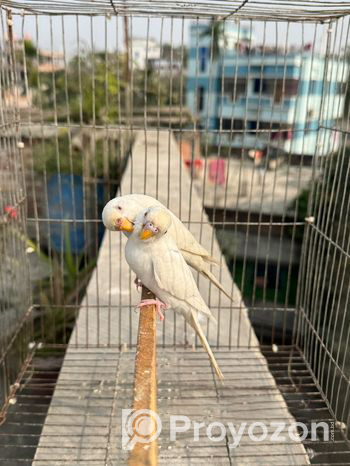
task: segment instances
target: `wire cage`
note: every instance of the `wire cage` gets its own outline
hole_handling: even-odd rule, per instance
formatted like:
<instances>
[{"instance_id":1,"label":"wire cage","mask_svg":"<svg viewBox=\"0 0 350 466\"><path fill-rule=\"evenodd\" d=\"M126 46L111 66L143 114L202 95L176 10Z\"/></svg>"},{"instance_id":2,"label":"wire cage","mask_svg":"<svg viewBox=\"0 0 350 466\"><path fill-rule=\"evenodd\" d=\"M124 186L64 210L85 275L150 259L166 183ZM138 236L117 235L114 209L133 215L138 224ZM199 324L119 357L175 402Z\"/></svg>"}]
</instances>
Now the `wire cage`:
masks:
<instances>
[{"instance_id":1,"label":"wire cage","mask_svg":"<svg viewBox=\"0 0 350 466\"><path fill-rule=\"evenodd\" d=\"M220 387L192 330L171 310L158 326L158 409L164 423L158 443L159 463L184 464L350 464L349 425L350 408L349 313L350 268L349 177L349 2L176 1L0 1L0 168L1 172L0 221L1 248L0 369L0 464L68 465L117 465L125 463L128 454L121 447L121 409L130 407L139 315L132 311L140 298L123 255L126 237L103 229L101 214L104 204L115 195L137 192L154 196L172 210L221 264L212 270L232 297L232 302L202 277L195 275L198 287L219 323L206 325L205 332L226 378L225 385ZM285 423L285 430L296 421L310 427L313 422L325 422L330 428L330 441L299 429L299 441L262 441L258 445L244 435L239 448L230 448L232 438L229 433L213 444L201 434L197 443L185 432L170 444L168 418L170 413L185 414L198 421Z\"/></svg>"}]
</instances>

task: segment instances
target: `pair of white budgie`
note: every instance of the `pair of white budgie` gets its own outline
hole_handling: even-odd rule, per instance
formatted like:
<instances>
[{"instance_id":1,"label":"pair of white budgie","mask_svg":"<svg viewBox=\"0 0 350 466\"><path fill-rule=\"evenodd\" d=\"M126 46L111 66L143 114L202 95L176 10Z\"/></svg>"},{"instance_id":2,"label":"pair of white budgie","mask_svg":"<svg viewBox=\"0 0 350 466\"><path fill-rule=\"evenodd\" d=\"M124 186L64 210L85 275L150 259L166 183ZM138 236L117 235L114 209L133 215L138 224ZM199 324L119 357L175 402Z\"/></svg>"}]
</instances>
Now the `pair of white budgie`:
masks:
<instances>
[{"instance_id":1,"label":"pair of white budgie","mask_svg":"<svg viewBox=\"0 0 350 466\"><path fill-rule=\"evenodd\" d=\"M202 329L200 323L200 319L207 318L215 322L213 315L201 296L188 265L204 275L229 297L226 292L210 270L210 263L217 263L210 255L206 249L199 244L191 233L177 217L157 200L149 196L138 194L130 194L115 198L108 202L104 208L102 215L103 223L109 230L122 231L128 236L125 252L127 262L138 278L158 298L154 301L147 300L140 303L140 307L152 303L156 304L158 313L162 315L160 309L170 307L183 315L186 320L196 332L209 356L211 363L220 379L224 378Z\"/></svg>"}]
</instances>

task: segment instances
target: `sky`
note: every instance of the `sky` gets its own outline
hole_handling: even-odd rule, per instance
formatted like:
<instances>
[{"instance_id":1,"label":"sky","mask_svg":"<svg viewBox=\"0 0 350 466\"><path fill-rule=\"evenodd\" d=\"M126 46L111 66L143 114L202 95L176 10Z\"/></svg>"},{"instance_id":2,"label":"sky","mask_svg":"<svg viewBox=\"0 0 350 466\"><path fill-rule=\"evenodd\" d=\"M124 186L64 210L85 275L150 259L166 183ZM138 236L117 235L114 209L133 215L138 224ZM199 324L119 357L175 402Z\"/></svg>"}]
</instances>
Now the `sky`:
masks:
<instances>
[{"instance_id":1,"label":"sky","mask_svg":"<svg viewBox=\"0 0 350 466\"><path fill-rule=\"evenodd\" d=\"M29 16L24 16L24 24L22 16L16 15L14 19L14 30L17 37L22 37L23 33L37 42L37 32L39 46L47 50L51 50L51 42L54 50L63 50L63 36L66 49L67 57L75 54L77 50L77 20L76 16L55 17L41 16L37 17ZM80 42L81 46L90 47L92 43L95 50L104 50L106 41L108 50L112 51L118 47L123 49L123 23L120 17L118 21L118 28L116 18L107 19L103 17L96 17L92 18L80 16L78 21ZM172 43L179 46L182 42L182 35L184 45L188 44L190 20L174 19L167 18L162 21L160 18L146 18L134 17L130 23L130 35L137 37L147 37L147 33L159 42L162 33L162 43ZM286 23L278 23L278 33L276 41L276 22L267 22L265 26L263 22L253 22L253 28L254 38L257 43L263 43L265 38L265 45L285 45L287 30ZM299 46L303 43L306 44L314 41L315 28L314 24L303 24L298 23L290 25L288 33L288 44ZM316 45L325 48L327 25L317 27Z\"/></svg>"}]
</instances>

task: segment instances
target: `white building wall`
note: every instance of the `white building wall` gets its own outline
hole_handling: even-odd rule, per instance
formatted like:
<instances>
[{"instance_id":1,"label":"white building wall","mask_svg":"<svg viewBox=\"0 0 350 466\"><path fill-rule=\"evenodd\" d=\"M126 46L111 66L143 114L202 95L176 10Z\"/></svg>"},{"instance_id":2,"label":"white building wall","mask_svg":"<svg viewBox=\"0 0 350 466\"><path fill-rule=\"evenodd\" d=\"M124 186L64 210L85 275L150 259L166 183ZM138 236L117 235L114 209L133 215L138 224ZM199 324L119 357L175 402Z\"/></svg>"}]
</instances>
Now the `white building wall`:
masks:
<instances>
[{"instance_id":1,"label":"white building wall","mask_svg":"<svg viewBox=\"0 0 350 466\"><path fill-rule=\"evenodd\" d=\"M142 70L146 68L146 59L150 60L151 59L160 59L160 46L155 40L151 39L147 40L148 39L136 38L132 38L132 48L131 52L133 65Z\"/></svg>"}]
</instances>

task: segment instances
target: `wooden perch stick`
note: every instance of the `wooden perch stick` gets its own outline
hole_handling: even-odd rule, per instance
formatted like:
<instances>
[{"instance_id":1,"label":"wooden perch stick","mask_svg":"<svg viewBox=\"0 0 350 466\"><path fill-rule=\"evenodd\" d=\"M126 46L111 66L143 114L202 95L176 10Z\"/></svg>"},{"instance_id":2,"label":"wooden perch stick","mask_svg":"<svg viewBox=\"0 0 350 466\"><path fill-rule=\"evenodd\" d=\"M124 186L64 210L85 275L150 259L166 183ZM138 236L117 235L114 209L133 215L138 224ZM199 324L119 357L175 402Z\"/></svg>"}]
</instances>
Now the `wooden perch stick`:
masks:
<instances>
[{"instance_id":1,"label":"wooden perch stick","mask_svg":"<svg viewBox=\"0 0 350 466\"><path fill-rule=\"evenodd\" d=\"M133 411L147 409L156 412L157 408L157 368L156 345L156 334L157 314L155 305L149 305L140 309L137 349L135 360L134 387L134 394ZM129 456L129 466L156 466L158 453L157 439L149 443L136 442ZM147 288L142 287L142 299L153 299L156 297Z\"/></svg>"}]
</instances>

